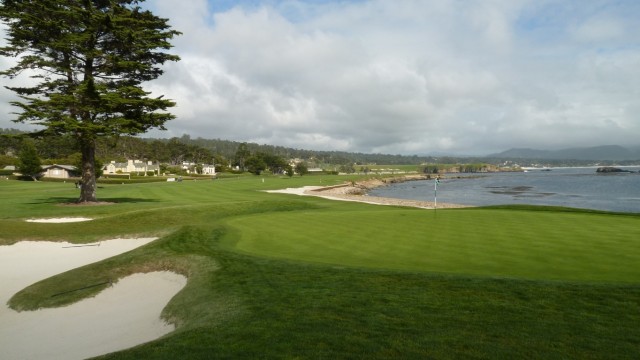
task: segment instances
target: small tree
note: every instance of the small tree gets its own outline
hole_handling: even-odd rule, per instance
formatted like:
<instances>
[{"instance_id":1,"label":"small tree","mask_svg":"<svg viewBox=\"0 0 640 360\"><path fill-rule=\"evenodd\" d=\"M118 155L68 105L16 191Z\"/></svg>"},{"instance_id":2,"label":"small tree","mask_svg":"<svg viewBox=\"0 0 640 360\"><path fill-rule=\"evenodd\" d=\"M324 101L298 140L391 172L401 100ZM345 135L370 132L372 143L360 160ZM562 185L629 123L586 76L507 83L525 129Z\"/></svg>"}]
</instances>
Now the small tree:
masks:
<instances>
[{"instance_id":1,"label":"small tree","mask_svg":"<svg viewBox=\"0 0 640 360\"><path fill-rule=\"evenodd\" d=\"M223 156L218 154L214 154L213 159L213 161L215 165L215 171L219 173L224 171L228 169L229 167L229 162Z\"/></svg>"},{"instance_id":2,"label":"small tree","mask_svg":"<svg viewBox=\"0 0 640 360\"><path fill-rule=\"evenodd\" d=\"M294 170L292 166L290 165L286 165L285 170L286 173L288 177L293 177L294 173Z\"/></svg>"},{"instance_id":3,"label":"small tree","mask_svg":"<svg viewBox=\"0 0 640 360\"><path fill-rule=\"evenodd\" d=\"M250 157L245 161L245 165L248 171L256 175L260 175L267 167L267 165L264 160L260 157L255 155Z\"/></svg>"},{"instance_id":4,"label":"small tree","mask_svg":"<svg viewBox=\"0 0 640 360\"><path fill-rule=\"evenodd\" d=\"M42 173L42 166L40 158L38 157L36 149L34 143L30 140L25 140L20 151L17 169L23 176L31 177L36 182Z\"/></svg>"},{"instance_id":5,"label":"small tree","mask_svg":"<svg viewBox=\"0 0 640 360\"><path fill-rule=\"evenodd\" d=\"M165 111L176 103L161 97L149 98L150 93L143 90L142 84L157 78L164 72L159 67L167 61L178 61L179 57L162 52L171 47L169 40L180 33L171 29L167 19L159 18L137 5L145 0L0 0L0 20L6 25L7 45L0 49L0 55L17 59L16 65L0 73L11 79L25 73L37 82L27 87L8 87L22 99L11 103L22 110L14 121L42 126L41 134L53 136L70 135L77 140L82 156L82 188L79 202L96 202L96 142L98 138L141 134L152 128L164 129L164 123L175 117Z\"/></svg>"},{"instance_id":6,"label":"small tree","mask_svg":"<svg viewBox=\"0 0 640 360\"><path fill-rule=\"evenodd\" d=\"M260 157L265 163L267 168L274 174L282 174L285 170L286 166L288 165L286 161L281 157L273 154L265 153L258 153L254 156Z\"/></svg>"},{"instance_id":7,"label":"small tree","mask_svg":"<svg viewBox=\"0 0 640 360\"><path fill-rule=\"evenodd\" d=\"M300 162L295 165L295 172L299 174L301 176L308 174L308 168L305 162Z\"/></svg>"},{"instance_id":8,"label":"small tree","mask_svg":"<svg viewBox=\"0 0 640 360\"><path fill-rule=\"evenodd\" d=\"M339 167L340 172L346 173L348 174L352 174L356 172L356 170L353 164L344 164Z\"/></svg>"}]
</instances>

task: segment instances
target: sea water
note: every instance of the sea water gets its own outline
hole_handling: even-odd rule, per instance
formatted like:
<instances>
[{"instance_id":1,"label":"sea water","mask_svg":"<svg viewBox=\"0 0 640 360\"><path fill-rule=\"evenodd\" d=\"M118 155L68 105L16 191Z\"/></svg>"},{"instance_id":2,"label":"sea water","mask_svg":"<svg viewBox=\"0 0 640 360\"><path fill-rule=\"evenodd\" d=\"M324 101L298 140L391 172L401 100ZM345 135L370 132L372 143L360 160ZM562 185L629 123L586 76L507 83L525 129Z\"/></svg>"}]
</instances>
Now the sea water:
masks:
<instances>
[{"instance_id":1,"label":"sea water","mask_svg":"<svg viewBox=\"0 0 640 360\"><path fill-rule=\"evenodd\" d=\"M368 194L375 196L431 201L437 198L437 202L462 204L479 206L513 204L546 205L623 212L640 213L640 167L619 167L634 173L596 173L597 167L587 167L583 168L564 168L530 169L525 172L479 173L469 174L445 174L437 185L437 191L433 180L404 182L371 190Z\"/></svg>"}]
</instances>

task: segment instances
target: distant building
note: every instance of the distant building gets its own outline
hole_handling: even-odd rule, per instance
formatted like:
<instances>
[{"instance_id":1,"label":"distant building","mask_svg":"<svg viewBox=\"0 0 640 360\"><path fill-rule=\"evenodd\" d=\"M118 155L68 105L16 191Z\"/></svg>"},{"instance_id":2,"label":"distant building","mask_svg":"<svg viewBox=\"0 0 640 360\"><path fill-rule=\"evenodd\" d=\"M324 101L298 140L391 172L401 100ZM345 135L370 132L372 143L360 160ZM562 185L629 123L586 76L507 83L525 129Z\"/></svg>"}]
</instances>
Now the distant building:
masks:
<instances>
[{"instance_id":1,"label":"distant building","mask_svg":"<svg viewBox=\"0 0 640 360\"><path fill-rule=\"evenodd\" d=\"M146 162L138 160L128 160L126 163L113 161L103 167L103 171L106 175L110 174L125 173L144 173L145 175L149 172L153 172L159 174L159 165L154 165L152 161L148 161Z\"/></svg>"},{"instance_id":2,"label":"distant building","mask_svg":"<svg viewBox=\"0 0 640 360\"><path fill-rule=\"evenodd\" d=\"M67 165L59 165L55 164L53 165L45 165L41 167L43 171L42 176L46 178L58 178L65 179L79 176L79 172L75 166Z\"/></svg>"},{"instance_id":3,"label":"distant building","mask_svg":"<svg viewBox=\"0 0 640 360\"><path fill-rule=\"evenodd\" d=\"M204 175L208 175L215 176L216 174L215 166L213 165L203 164L202 167L202 174Z\"/></svg>"},{"instance_id":4,"label":"distant building","mask_svg":"<svg viewBox=\"0 0 640 360\"><path fill-rule=\"evenodd\" d=\"M206 164L201 164L201 165L191 162L183 162L181 166L183 170L184 170L189 174L194 173L198 173L198 169L201 167L202 169L200 174L204 175L208 175L215 176L216 174L215 166L214 165Z\"/></svg>"}]
</instances>

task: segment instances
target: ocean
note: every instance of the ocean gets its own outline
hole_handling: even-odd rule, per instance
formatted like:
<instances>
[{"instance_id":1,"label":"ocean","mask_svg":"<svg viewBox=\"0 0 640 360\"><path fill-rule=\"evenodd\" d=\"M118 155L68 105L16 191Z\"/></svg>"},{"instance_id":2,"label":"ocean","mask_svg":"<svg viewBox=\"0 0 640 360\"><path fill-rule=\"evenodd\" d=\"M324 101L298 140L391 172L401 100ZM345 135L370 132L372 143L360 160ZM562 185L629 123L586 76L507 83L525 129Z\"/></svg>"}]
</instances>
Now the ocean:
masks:
<instances>
[{"instance_id":1,"label":"ocean","mask_svg":"<svg viewBox=\"0 0 640 360\"><path fill-rule=\"evenodd\" d=\"M620 212L640 213L640 167L619 167L634 173L616 173L604 174L596 173L597 167L530 169L526 172L480 173L470 174L444 174L435 191L434 180L404 182L371 190L369 195L406 199L432 201L437 197L437 202L462 204L478 206L512 204L548 205Z\"/></svg>"}]
</instances>

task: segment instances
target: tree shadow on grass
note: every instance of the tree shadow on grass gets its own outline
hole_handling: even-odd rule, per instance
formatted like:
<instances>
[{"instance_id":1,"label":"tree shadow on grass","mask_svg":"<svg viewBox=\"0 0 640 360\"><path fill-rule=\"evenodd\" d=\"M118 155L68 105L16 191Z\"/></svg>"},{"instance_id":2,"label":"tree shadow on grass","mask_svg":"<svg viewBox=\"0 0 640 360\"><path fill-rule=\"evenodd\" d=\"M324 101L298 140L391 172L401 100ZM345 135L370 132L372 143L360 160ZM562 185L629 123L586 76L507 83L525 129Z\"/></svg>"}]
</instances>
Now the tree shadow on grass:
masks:
<instances>
[{"instance_id":1,"label":"tree shadow on grass","mask_svg":"<svg viewBox=\"0 0 640 360\"><path fill-rule=\"evenodd\" d=\"M159 202L161 201L157 199L143 198L123 197L119 198L115 197L116 198L101 198L100 201L115 203L154 203Z\"/></svg>"},{"instance_id":2,"label":"tree shadow on grass","mask_svg":"<svg viewBox=\"0 0 640 360\"><path fill-rule=\"evenodd\" d=\"M122 198L99 198L97 202L79 203L77 202L77 198L61 197L51 197L44 199L40 199L30 203L31 204L53 204L74 206L92 206L113 205L123 203L148 203L159 202L159 200L146 198L120 197Z\"/></svg>"}]
</instances>

